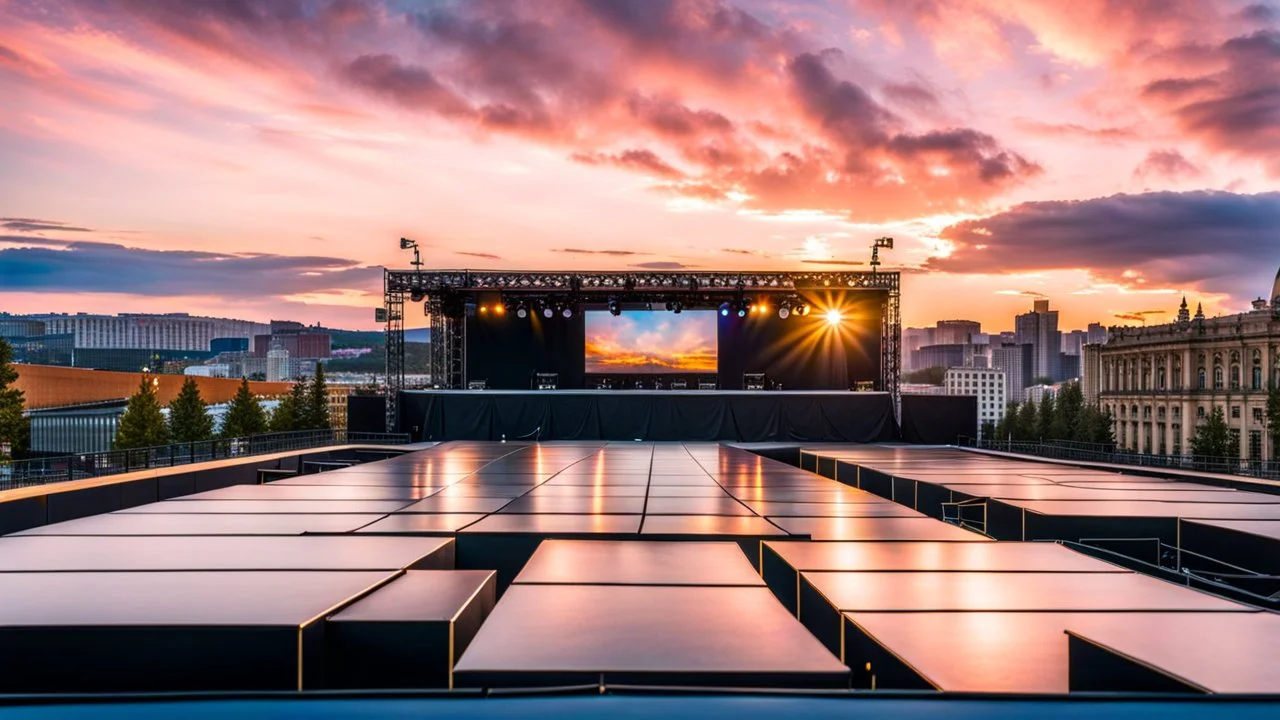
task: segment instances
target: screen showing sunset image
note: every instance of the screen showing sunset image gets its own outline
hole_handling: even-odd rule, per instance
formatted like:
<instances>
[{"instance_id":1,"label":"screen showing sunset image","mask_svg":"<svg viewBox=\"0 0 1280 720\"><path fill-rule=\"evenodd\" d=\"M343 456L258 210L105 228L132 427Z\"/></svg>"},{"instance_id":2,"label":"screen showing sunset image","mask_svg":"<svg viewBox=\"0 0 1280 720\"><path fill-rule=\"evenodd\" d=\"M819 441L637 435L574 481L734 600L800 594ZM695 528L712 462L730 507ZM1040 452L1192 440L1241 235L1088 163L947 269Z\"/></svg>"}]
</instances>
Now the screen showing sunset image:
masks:
<instances>
[{"instance_id":1,"label":"screen showing sunset image","mask_svg":"<svg viewBox=\"0 0 1280 720\"><path fill-rule=\"evenodd\" d=\"M586 332L586 358L585 371L590 374L627 373L715 373L717 369L717 320L715 311L687 311L679 314L661 311L634 311L615 316L603 311L590 311L585 314Z\"/></svg>"}]
</instances>

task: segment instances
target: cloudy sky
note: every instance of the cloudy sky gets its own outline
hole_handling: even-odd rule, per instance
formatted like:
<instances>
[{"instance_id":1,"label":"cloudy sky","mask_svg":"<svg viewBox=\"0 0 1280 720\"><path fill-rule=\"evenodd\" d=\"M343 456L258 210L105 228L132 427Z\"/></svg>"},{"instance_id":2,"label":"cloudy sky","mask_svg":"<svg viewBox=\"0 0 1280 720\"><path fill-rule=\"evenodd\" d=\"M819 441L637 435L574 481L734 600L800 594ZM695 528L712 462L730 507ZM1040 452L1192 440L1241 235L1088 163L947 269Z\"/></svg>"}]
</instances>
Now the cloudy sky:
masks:
<instances>
[{"instance_id":1,"label":"cloudy sky","mask_svg":"<svg viewBox=\"0 0 1280 720\"><path fill-rule=\"evenodd\" d=\"M898 240L885 265L907 269L903 307L908 325L961 316L1001 330L1039 294L1052 298L1069 328L1151 310L1173 310L1183 291L1212 313L1235 311L1268 289L1280 256L1280 6L1272 0L526 0L206 0L0 0L0 311L176 311L372 327L372 308L381 302L379 265L406 265L398 237L416 238L432 267L573 268L836 269L867 260L872 239L887 234Z\"/></svg>"}]
</instances>

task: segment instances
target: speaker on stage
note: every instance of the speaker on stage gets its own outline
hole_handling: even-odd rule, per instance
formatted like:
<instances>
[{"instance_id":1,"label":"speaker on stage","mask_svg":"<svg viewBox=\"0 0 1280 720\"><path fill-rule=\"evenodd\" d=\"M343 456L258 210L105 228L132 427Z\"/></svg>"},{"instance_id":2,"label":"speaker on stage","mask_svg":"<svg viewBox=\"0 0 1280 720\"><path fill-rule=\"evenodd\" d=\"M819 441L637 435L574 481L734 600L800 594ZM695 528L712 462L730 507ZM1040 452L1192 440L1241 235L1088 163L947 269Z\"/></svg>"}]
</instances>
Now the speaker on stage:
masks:
<instances>
[{"instance_id":1,"label":"speaker on stage","mask_svg":"<svg viewBox=\"0 0 1280 720\"><path fill-rule=\"evenodd\" d=\"M670 389L675 390L684 390L688 388L688 384L687 380L683 379L679 379L671 381L670 385Z\"/></svg>"},{"instance_id":2,"label":"speaker on stage","mask_svg":"<svg viewBox=\"0 0 1280 720\"><path fill-rule=\"evenodd\" d=\"M468 381L467 386L468 390L487 390L487 380L475 380L473 381Z\"/></svg>"},{"instance_id":3,"label":"speaker on stage","mask_svg":"<svg viewBox=\"0 0 1280 720\"><path fill-rule=\"evenodd\" d=\"M714 380L698 380L697 389L704 391L713 391L717 389L717 382Z\"/></svg>"},{"instance_id":4,"label":"speaker on stage","mask_svg":"<svg viewBox=\"0 0 1280 720\"><path fill-rule=\"evenodd\" d=\"M743 388L746 390L765 390L767 382L765 373L743 373Z\"/></svg>"},{"instance_id":5,"label":"speaker on stage","mask_svg":"<svg viewBox=\"0 0 1280 720\"><path fill-rule=\"evenodd\" d=\"M535 373L533 385L534 389L539 390L556 390L558 387L558 373Z\"/></svg>"}]
</instances>

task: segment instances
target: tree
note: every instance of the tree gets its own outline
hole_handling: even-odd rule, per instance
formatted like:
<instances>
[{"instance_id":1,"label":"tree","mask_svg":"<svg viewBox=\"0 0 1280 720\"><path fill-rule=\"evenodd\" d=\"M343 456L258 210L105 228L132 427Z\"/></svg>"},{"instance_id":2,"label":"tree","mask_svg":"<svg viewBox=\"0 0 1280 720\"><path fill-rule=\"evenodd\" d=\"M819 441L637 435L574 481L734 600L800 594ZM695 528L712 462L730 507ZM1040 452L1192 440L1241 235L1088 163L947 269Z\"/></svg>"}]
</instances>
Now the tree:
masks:
<instances>
[{"instance_id":1,"label":"tree","mask_svg":"<svg viewBox=\"0 0 1280 720\"><path fill-rule=\"evenodd\" d=\"M1055 402L1054 397L1046 392L1037 409L1034 432L1034 438L1043 442L1051 438L1051 431L1054 414Z\"/></svg>"},{"instance_id":2,"label":"tree","mask_svg":"<svg viewBox=\"0 0 1280 720\"><path fill-rule=\"evenodd\" d=\"M322 364L317 363L316 370L307 389L305 400L300 415L303 421L301 425L303 429L314 430L327 430L331 428L331 422L329 414L329 403L327 387Z\"/></svg>"},{"instance_id":3,"label":"tree","mask_svg":"<svg viewBox=\"0 0 1280 720\"><path fill-rule=\"evenodd\" d=\"M1193 457L1197 459L1224 458L1231 454L1229 429L1221 407L1215 407L1204 423L1197 427L1190 442Z\"/></svg>"},{"instance_id":4,"label":"tree","mask_svg":"<svg viewBox=\"0 0 1280 720\"><path fill-rule=\"evenodd\" d=\"M247 379L242 379L242 383L230 404L224 418L220 435L225 438L242 437L264 433L267 429L267 419L265 411L250 390Z\"/></svg>"},{"instance_id":5,"label":"tree","mask_svg":"<svg viewBox=\"0 0 1280 720\"><path fill-rule=\"evenodd\" d=\"M1097 405L1086 405L1081 409L1078 420L1070 439L1078 442L1100 444L1114 447L1115 442L1112 419L1109 413L1105 413Z\"/></svg>"},{"instance_id":6,"label":"tree","mask_svg":"<svg viewBox=\"0 0 1280 720\"><path fill-rule=\"evenodd\" d=\"M269 426L270 432L288 432L301 429L301 411L306 401L306 383L297 380L293 385L289 394L283 397L271 416Z\"/></svg>"},{"instance_id":7,"label":"tree","mask_svg":"<svg viewBox=\"0 0 1280 720\"><path fill-rule=\"evenodd\" d=\"M24 392L13 386L18 377L17 371L12 365L12 348L4 339L0 337L0 462L22 455L28 446L30 434L29 419L23 415L24 401ZM9 450L6 454L4 448L7 444Z\"/></svg>"},{"instance_id":8,"label":"tree","mask_svg":"<svg viewBox=\"0 0 1280 720\"><path fill-rule=\"evenodd\" d=\"M1055 440L1074 440L1075 433L1084 405L1084 399L1082 391L1078 383L1073 382L1065 384L1055 401L1054 412L1049 431L1049 437Z\"/></svg>"},{"instance_id":9,"label":"tree","mask_svg":"<svg viewBox=\"0 0 1280 720\"><path fill-rule=\"evenodd\" d=\"M144 375L137 392L129 398L125 411L119 419L115 440L115 449L131 449L167 445L169 437L168 428L155 392L156 380L148 375Z\"/></svg>"},{"instance_id":10,"label":"tree","mask_svg":"<svg viewBox=\"0 0 1280 720\"><path fill-rule=\"evenodd\" d=\"M904 382L933 385L944 385L947 368L940 366L936 366L915 371L904 375L902 379Z\"/></svg>"},{"instance_id":11,"label":"tree","mask_svg":"<svg viewBox=\"0 0 1280 720\"><path fill-rule=\"evenodd\" d=\"M1272 384L1268 393L1266 410L1267 418L1267 427L1272 445L1272 458L1280 447L1280 386Z\"/></svg>"},{"instance_id":12,"label":"tree","mask_svg":"<svg viewBox=\"0 0 1280 720\"><path fill-rule=\"evenodd\" d=\"M1013 425L1013 440L1027 442L1035 440L1036 412L1036 404L1027 400L1019 405L1016 419Z\"/></svg>"},{"instance_id":13,"label":"tree","mask_svg":"<svg viewBox=\"0 0 1280 720\"><path fill-rule=\"evenodd\" d=\"M997 438L997 426L995 422L991 420L987 420L982 423L980 430L980 435L984 441L991 441Z\"/></svg>"},{"instance_id":14,"label":"tree","mask_svg":"<svg viewBox=\"0 0 1280 720\"><path fill-rule=\"evenodd\" d=\"M990 439L1002 442L1010 440L1016 420L1016 416L1018 411L1018 407L1016 403L1009 403L1006 407L1003 415L996 426L994 436Z\"/></svg>"},{"instance_id":15,"label":"tree","mask_svg":"<svg viewBox=\"0 0 1280 720\"><path fill-rule=\"evenodd\" d=\"M184 381L180 392L169 405L168 429L171 442L180 443L200 442L211 439L213 435L213 420L208 411L207 406L201 397L198 385L194 377L187 377Z\"/></svg>"}]
</instances>

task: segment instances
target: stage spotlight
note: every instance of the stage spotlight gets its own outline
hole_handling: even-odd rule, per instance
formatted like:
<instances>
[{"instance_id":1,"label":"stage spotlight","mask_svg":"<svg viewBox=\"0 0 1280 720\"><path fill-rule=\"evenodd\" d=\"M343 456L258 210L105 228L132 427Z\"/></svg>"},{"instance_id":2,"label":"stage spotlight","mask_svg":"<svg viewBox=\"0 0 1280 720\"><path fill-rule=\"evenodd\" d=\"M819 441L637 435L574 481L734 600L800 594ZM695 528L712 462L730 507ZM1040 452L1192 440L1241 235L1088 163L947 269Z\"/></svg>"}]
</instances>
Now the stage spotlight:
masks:
<instances>
[{"instance_id":1,"label":"stage spotlight","mask_svg":"<svg viewBox=\"0 0 1280 720\"><path fill-rule=\"evenodd\" d=\"M801 316L807 316L810 311L808 304L804 303L798 303L793 309L796 315Z\"/></svg>"},{"instance_id":2,"label":"stage spotlight","mask_svg":"<svg viewBox=\"0 0 1280 720\"><path fill-rule=\"evenodd\" d=\"M671 301L667 301L665 304L665 309L668 311L674 311L674 303Z\"/></svg>"},{"instance_id":3,"label":"stage spotlight","mask_svg":"<svg viewBox=\"0 0 1280 720\"><path fill-rule=\"evenodd\" d=\"M506 312L506 306L502 303L496 303L493 308L493 311L496 316L504 316Z\"/></svg>"},{"instance_id":4,"label":"stage spotlight","mask_svg":"<svg viewBox=\"0 0 1280 720\"><path fill-rule=\"evenodd\" d=\"M753 301L749 298L745 298L739 303L737 313L738 317L744 317L748 314L753 311Z\"/></svg>"},{"instance_id":5,"label":"stage spotlight","mask_svg":"<svg viewBox=\"0 0 1280 720\"><path fill-rule=\"evenodd\" d=\"M610 297L608 301L608 310L611 315L616 317L621 314L621 309L616 297Z\"/></svg>"},{"instance_id":6,"label":"stage spotlight","mask_svg":"<svg viewBox=\"0 0 1280 720\"><path fill-rule=\"evenodd\" d=\"M843 319L843 315L841 311L837 309L829 309L824 316L827 323L831 325L837 325L841 323Z\"/></svg>"},{"instance_id":7,"label":"stage spotlight","mask_svg":"<svg viewBox=\"0 0 1280 720\"><path fill-rule=\"evenodd\" d=\"M783 319L787 319L791 314L791 310L788 304L785 303L780 306L778 310L778 314L779 318Z\"/></svg>"},{"instance_id":8,"label":"stage spotlight","mask_svg":"<svg viewBox=\"0 0 1280 720\"><path fill-rule=\"evenodd\" d=\"M425 291L419 289L415 289L411 291L410 296L411 301L415 303L420 302L424 300L426 296Z\"/></svg>"},{"instance_id":9,"label":"stage spotlight","mask_svg":"<svg viewBox=\"0 0 1280 720\"><path fill-rule=\"evenodd\" d=\"M680 314L682 312L683 306L680 301L676 301L673 305L672 312L676 314Z\"/></svg>"},{"instance_id":10,"label":"stage spotlight","mask_svg":"<svg viewBox=\"0 0 1280 720\"><path fill-rule=\"evenodd\" d=\"M482 314L487 314L489 310L489 307L485 305L480 305L479 308L479 312Z\"/></svg>"},{"instance_id":11,"label":"stage spotlight","mask_svg":"<svg viewBox=\"0 0 1280 720\"><path fill-rule=\"evenodd\" d=\"M574 313L573 309L569 306L565 306L561 312L563 318L568 319L572 317Z\"/></svg>"},{"instance_id":12,"label":"stage spotlight","mask_svg":"<svg viewBox=\"0 0 1280 720\"><path fill-rule=\"evenodd\" d=\"M525 303L522 302L517 305L516 312L517 317L521 319L527 318L528 314L529 314L528 309Z\"/></svg>"},{"instance_id":13,"label":"stage spotlight","mask_svg":"<svg viewBox=\"0 0 1280 720\"><path fill-rule=\"evenodd\" d=\"M719 312L722 317L727 317L730 312L730 304L726 302L721 304L719 308Z\"/></svg>"},{"instance_id":14,"label":"stage spotlight","mask_svg":"<svg viewBox=\"0 0 1280 720\"><path fill-rule=\"evenodd\" d=\"M554 309L549 306L543 308L542 315L543 313L544 318L551 319L554 315Z\"/></svg>"}]
</instances>

